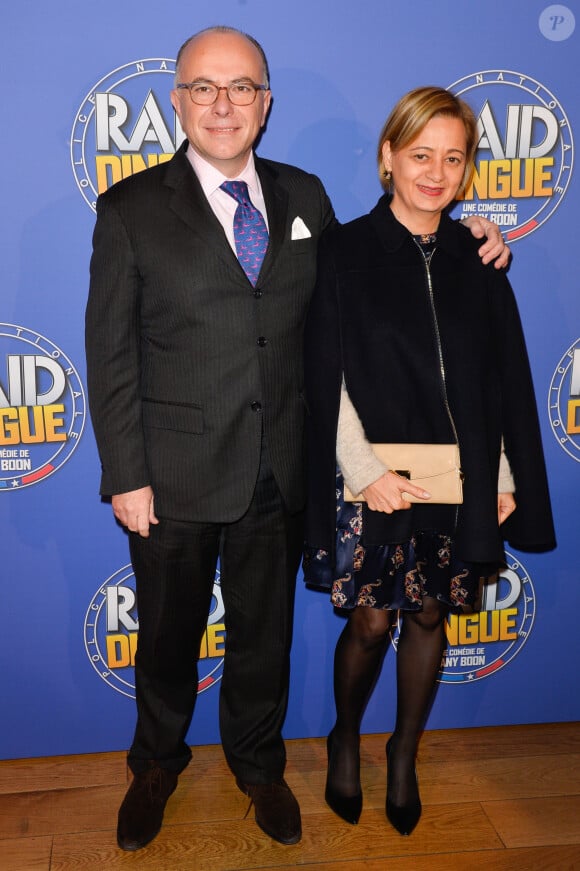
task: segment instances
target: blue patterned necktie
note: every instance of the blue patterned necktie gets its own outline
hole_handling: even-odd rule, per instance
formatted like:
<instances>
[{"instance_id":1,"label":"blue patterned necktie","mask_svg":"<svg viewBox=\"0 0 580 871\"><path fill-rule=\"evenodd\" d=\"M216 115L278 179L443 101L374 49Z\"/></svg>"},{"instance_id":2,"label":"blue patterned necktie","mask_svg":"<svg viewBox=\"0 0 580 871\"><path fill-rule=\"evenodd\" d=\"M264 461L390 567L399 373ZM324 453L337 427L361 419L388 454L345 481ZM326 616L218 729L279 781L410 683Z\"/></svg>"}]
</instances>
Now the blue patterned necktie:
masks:
<instances>
[{"instance_id":1,"label":"blue patterned necktie","mask_svg":"<svg viewBox=\"0 0 580 871\"><path fill-rule=\"evenodd\" d=\"M234 217L233 226L237 257L250 282L255 286L268 245L268 231L263 217L260 211L254 207L249 197L248 186L244 181L227 181L220 185L222 189L237 201L238 205Z\"/></svg>"}]
</instances>

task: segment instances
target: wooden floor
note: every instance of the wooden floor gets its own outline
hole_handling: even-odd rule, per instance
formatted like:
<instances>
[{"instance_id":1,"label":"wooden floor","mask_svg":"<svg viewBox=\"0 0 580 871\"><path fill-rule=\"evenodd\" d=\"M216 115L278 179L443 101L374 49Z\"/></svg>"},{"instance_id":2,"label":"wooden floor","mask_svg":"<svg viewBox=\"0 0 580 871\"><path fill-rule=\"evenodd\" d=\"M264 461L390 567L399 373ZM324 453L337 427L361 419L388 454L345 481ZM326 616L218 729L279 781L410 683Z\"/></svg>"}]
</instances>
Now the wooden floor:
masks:
<instances>
[{"instance_id":1,"label":"wooden floor","mask_svg":"<svg viewBox=\"0 0 580 871\"><path fill-rule=\"evenodd\" d=\"M418 771L424 810L419 826L410 837L400 837L384 819L385 780L384 735L364 736L362 742L363 812L358 826L352 827L338 819L324 804L325 742L321 739L289 741L287 777L302 807L303 837L299 845L285 847L270 840L255 825L248 801L236 788L218 746L193 748L193 759L167 806L164 828L154 842L137 853L122 853L115 844L116 814L128 780L124 754L116 753L0 762L0 870L7 871L91 871L126 868L160 871L208 871L299 868L320 871L440 871L535 871L580 869L580 723L425 732L420 748Z\"/></svg>"}]
</instances>

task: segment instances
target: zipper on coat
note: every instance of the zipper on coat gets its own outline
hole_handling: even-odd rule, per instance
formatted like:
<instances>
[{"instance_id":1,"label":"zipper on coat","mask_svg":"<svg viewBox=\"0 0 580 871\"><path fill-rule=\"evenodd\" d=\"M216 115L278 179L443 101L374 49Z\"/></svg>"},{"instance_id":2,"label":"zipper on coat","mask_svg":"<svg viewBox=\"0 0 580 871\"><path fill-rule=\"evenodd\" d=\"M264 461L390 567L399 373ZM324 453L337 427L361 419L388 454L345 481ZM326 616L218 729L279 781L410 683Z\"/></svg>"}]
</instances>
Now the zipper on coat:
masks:
<instances>
[{"instance_id":1,"label":"zipper on coat","mask_svg":"<svg viewBox=\"0 0 580 871\"><path fill-rule=\"evenodd\" d=\"M433 249L427 256L419 243L413 239L422 256L424 262L428 293L432 317L432 321L437 348L439 362L441 381L441 389L444 404L453 433L455 441L459 448L459 441L457 431L451 410L449 404L447 391L445 363L443 356L441 338L440 334L434 297L432 280L430 268L431 261L436 250L436 245ZM456 531L458 521L459 505L455 505L455 515L454 526Z\"/></svg>"},{"instance_id":2,"label":"zipper on coat","mask_svg":"<svg viewBox=\"0 0 580 871\"><path fill-rule=\"evenodd\" d=\"M423 258L427 283L427 287L432 317L433 326L439 362L441 381L441 388L443 400L446 411L453 433L456 445L459 445L458 435L449 404L446 383L446 372L442 349L441 340L433 291L432 279L430 269L430 264L433 256L436 250L436 246L427 256L417 241L413 239Z\"/></svg>"}]
</instances>

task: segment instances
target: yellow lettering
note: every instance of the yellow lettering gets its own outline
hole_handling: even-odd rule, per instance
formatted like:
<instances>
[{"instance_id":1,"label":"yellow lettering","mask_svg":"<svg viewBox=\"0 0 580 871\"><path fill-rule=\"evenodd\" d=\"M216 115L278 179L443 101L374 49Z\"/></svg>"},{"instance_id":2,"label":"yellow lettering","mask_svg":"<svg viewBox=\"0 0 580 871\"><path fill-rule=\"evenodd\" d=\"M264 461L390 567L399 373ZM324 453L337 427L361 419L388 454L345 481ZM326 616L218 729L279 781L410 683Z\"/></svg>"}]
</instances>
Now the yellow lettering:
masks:
<instances>
[{"instance_id":1,"label":"yellow lettering","mask_svg":"<svg viewBox=\"0 0 580 871\"><path fill-rule=\"evenodd\" d=\"M221 623L209 625L203 636L200 647L200 659L211 658L223 656L224 652L225 642L224 636L225 630L225 624Z\"/></svg>"},{"instance_id":2,"label":"yellow lettering","mask_svg":"<svg viewBox=\"0 0 580 871\"><path fill-rule=\"evenodd\" d=\"M489 170L490 178L489 191L488 196L492 199L497 199L508 198L510 194L511 165L509 160L499 160L495 161L491 161Z\"/></svg>"},{"instance_id":3,"label":"yellow lettering","mask_svg":"<svg viewBox=\"0 0 580 871\"><path fill-rule=\"evenodd\" d=\"M125 634L111 634L106 636L107 664L109 669L121 668L135 665L135 655L137 647L138 636L137 632Z\"/></svg>"},{"instance_id":4,"label":"yellow lettering","mask_svg":"<svg viewBox=\"0 0 580 871\"><path fill-rule=\"evenodd\" d=\"M54 416L58 413L62 414L64 411L64 404L51 405L44 406L44 415L46 442L51 442L66 441L66 432L56 432L57 427L64 427L65 423L63 418Z\"/></svg>"},{"instance_id":5,"label":"yellow lettering","mask_svg":"<svg viewBox=\"0 0 580 871\"><path fill-rule=\"evenodd\" d=\"M499 612L495 610L490 612L481 612L481 616L485 619L479 621L480 623L480 628L479 641L482 643L487 643L499 640Z\"/></svg>"},{"instance_id":6,"label":"yellow lettering","mask_svg":"<svg viewBox=\"0 0 580 871\"><path fill-rule=\"evenodd\" d=\"M526 159L523 161L517 159L512 161L512 195L514 198L531 196L533 192L534 176L533 159ZM522 177L522 162L523 164L523 180Z\"/></svg>"},{"instance_id":7,"label":"yellow lettering","mask_svg":"<svg viewBox=\"0 0 580 871\"><path fill-rule=\"evenodd\" d=\"M464 645L477 643L479 637L478 624L478 615L466 615L460 617L459 628L459 641L460 645Z\"/></svg>"},{"instance_id":8,"label":"yellow lettering","mask_svg":"<svg viewBox=\"0 0 580 871\"><path fill-rule=\"evenodd\" d=\"M131 159L130 163L131 169L131 174L134 174L144 170L148 167L144 159L140 154L129 155ZM156 165L149 162L149 166Z\"/></svg>"},{"instance_id":9,"label":"yellow lettering","mask_svg":"<svg viewBox=\"0 0 580 871\"><path fill-rule=\"evenodd\" d=\"M449 647L454 647L458 646L458 631L459 615L451 615L448 620L445 626L446 634Z\"/></svg>"},{"instance_id":10,"label":"yellow lettering","mask_svg":"<svg viewBox=\"0 0 580 871\"><path fill-rule=\"evenodd\" d=\"M452 615L446 626L446 634L449 647L456 647L466 645L482 644L499 641L508 641L517 639L517 608L478 612L477 614L457 615Z\"/></svg>"},{"instance_id":11,"label":"yellow lettering","mask_svg":"<svg viewBox=\"0 0 580 871\"><path fill-rule=\"evenodd\" d=\"M40 443L45 441L44 419L42 406L34 406L31 408L33 419L33 430L30 425L29 410L25 405L18 409L18 413L20 425L20 439L22 443L27 444Z\"/></svg>"},{"instance_id":12,"label":"yellow lettering","mask_svg":"<svg viewBox=\"0 0 580 871\"><path fill-rule=\"evenodd\" d=\"M0 433L0 444L4 445L15 444L19 444L19 429L17 421L17 409L10 407L8 408L0 408L0 418L2 422L2 429ZM10 421L15 421L14 423Z\"/></svg>"},{"instance_id":13,"label":"yellow lettering","mask_svg":"<svg viewBox=\"0 0 580 871\"><path fill-rule=\"evenodd\" d=\"M122 179L121 163L118 157L114 155L100 155L96 157L96 166L97 188L98 193L100 194L107 190L109 187Z\"/></svg>"},{"instance_id":14,"label":"yellow lettering","mask_svg":"<svg viewBox=\"0 0 580 871\"><path fill-rule=\"evenodd\" d=\"M568 400L568 407L566 431L569 434L580 434L580 399Z\"/></svg>"},{"instance_id":15,"label":"yellow lettering","mask_svg":"<svg viewBox=\"0 0 580 871\"><path fill-rule=\"evenodd\" d=\"M121 668L130 665L130 656L129 641L127 636L122 634L107 635L106 639L107 659L107 665L109 669Z\"/></svg>"},{"instance_id":16,"label":"yellow lettering","mask_svg":"<svg viewBox=\"0 0 580 871\"><path fill-rule=\"evenodd\" d=\"M122 176L124 179L131 176L133 174L132 163L132 154L122 154L121 159Z\"/></svg>"},{"instance_id":17,"label":"yellow lettering","mask_svg":"<svg viewBox=\"0 0 580 871\"><path fill-rule=\"evenodd\" d=\"M464 200L472 200L476 195L479 200L536 197L545 197L553 195L552 172L555 162L552 156L534 159L530 158L523 159L481 160L475 168L465 192Z\"/></svg>"},{"instance_id":18,"label":"yellow lettering","mask_svg":"<svg viewBox=\"0 0 580 871\"><path fill-rule=\"evenodd\" d=\"M0 408L0 445L17 444L32 444L65 441L67 437L65 432L57 432L57 428L65 425L62 417L56 417L56 413L64 413L64 404L55 405L11 408Z\"/></svg>"},{"instance_id":19,"label":"yellow lettering","mask_svg":"<svg viewBox=\"0 0 580 871\"><path fill-rule=\"evenodd\" d=\"M141 154L125 154L118 156L111 154L95 156L96 168L97 190L99 194L104 192L111 186L121 180L146 169L172 159L173 153L149 153L146 160Z\"/></svg>"},{"instance_id":20,"label":"yellow lettering","mask_svg":"<svg viewBox=\"0 0 580 871\"><path fill-rule=\"evenodd\" d=\"M553 187L550 183L552 179L552 172L550 171L554 166L555 161L553 157L544 157L534 161L535 165L534 170L534 196L542 197L547 196L552 196L554 191ZM546 186L543 185L545 181Z\"/></svg>"},{"instance_id":21,"label":"yellow lettering","mask_svg":"<svg viewBox=\"0 0 580 871\"><path fill-rule=\"evenodd\" d=\"M470 181L465 191L465 200L472 200L475 194L480 200L487 199L488 195L488 171L489 161L481 161L474 168Z\"/></svg>"},{"instance_id":22,"label":"yellow lettering","mask_svg":"<svg viewBox=\"0 0 580 871\"><path fill-rule=\"evenodd\" d=\"M505 641L517 639L517 630L516 626L517 610L515 607L510 609L504 609L499 612L500 618L500 640Z\"/></svg>"},{"instance_id":23,"label":"yellow lettering","mask_svg":"<svg viewBox=\"0 0 580 871\"><path fill-rule=\"evenodd\" d=\"M207 627L207 635L208 657L216 657L223 656L225 645L224 632L225 634L225 624L214 624Z\"/></svg>"}]
</instances>

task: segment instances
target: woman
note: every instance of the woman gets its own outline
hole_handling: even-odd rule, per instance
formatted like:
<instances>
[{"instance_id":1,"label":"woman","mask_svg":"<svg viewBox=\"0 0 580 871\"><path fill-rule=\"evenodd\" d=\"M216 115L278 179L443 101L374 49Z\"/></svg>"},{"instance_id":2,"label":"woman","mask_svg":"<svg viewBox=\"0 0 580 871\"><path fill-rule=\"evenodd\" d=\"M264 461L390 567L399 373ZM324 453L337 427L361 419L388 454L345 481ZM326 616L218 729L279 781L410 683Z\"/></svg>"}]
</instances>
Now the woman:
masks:
<instances>
[{"instance_id":1,"label":"woman","mask_svg":"<svg viewBox=\"0 0 580 871\"><path fill-rule=\"evenodd\" d=\"M424 86L401 98L384 126L377 151L381 181L388 192L369 214L339 228L323 243L319 258L319 278L307 323L306 366L310 461L305 579L311 585L332 585L331 602L349 615L335 652L336 723L328 738L327 804L346 821L357 823L362 807L359 767L359 728L366 701L378 674L391 629L400 611L401 623L397 657L397 711L395 729L387 745L387 817L401 834L410 834L420 818L421 806L415 769L416 751L445 648L445 622L449 612L475 609L481 577L492 576L504 563L503 538L520 550L550 549L556 545L530 370L515 300L504 272L479 262L476 243L465 228L445 215L445 209L460 194L470 174L477 141L476 119L467 105L444 89ZM412 484L375 457L372 443L458 443L464 480L462 504L431 504L429 491ZM344 503L342 495L342 476L359 501ZM508 461L500 462L503 441Z\"/></svg>"}]
</instances>

